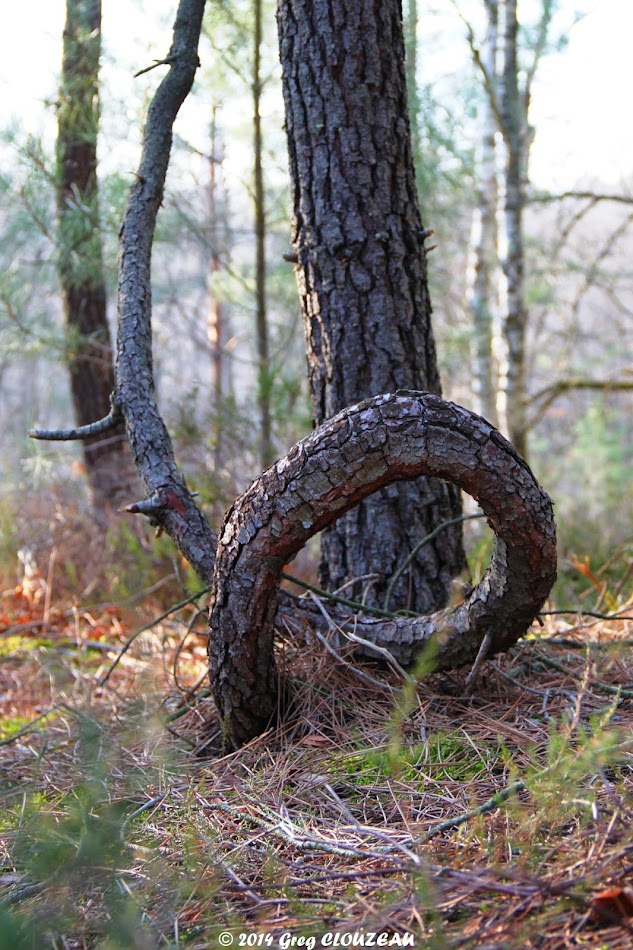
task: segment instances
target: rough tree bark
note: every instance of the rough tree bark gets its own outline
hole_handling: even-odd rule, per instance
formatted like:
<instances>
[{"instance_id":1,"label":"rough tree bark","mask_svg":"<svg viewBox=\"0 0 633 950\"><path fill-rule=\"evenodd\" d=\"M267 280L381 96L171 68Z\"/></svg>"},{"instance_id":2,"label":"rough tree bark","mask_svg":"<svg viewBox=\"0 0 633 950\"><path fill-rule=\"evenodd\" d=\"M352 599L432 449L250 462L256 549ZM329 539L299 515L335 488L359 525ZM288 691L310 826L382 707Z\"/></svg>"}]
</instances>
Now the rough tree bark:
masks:
<instances>
[{"instance_id":1,"label":"rough tree bark","mask_svg":"<svg viewBox=\"0 0 633 950\"><path fill-rule=\"evenodd\" d=\"M126 430L137 469L146 487L149 497L142 510L171 536L183 554L204 579L212 576L216 539L208 523L196 504L175 461L172 442L157 405L153 376L151 310L151 254L157 215L162 199L171 148L173 123L180 108L191 88L199 62L197 53L205 0L180 0L174 28L172 45L164 61L169 68L151 102L144 132L140 165L131 188L120 236L120 263L118 289L118 324L116 370L116 403L125 418Z\"/></svg>"},{"instance_id":2,"label":"rough tree bark","mask_svg":"<svg viewBox=\"0 0 633 950\"><path fill-rule=\"evenodd\" d=\"M408 117L400 0L278 0L278 22L294 208L293 240L308 354L308 370L314 420L318 424L361 399L403 388L441 393L431 321L422 225L415 188ZM360 577L376 575L365 591L360 580L348 591L356 598L380 607L390 579L419 541L439 524L460 514L460 499L454 487L426 478L383 489L344 516L322 539L321 585L331 590ZM444 604L450 580L464 568L460 526L453 526L416 554L393 593L392 604L422 612Z\"/></svg>"},{"instance_id":3,"label":"rough tree bark","mask_svg":"<svg viewBox=\"0 0 633 950\"><path fill-rule=\"evenodd\" d=\"M97 141L99 118L99 68L101 44L101 0L67 0L63 44L62 74L58 111L57 161L58 165L58 215L60 239L58 266L68 338L71 391L76 424L82 426L108 414L114 385L114 370L106 308L106 294L99 215L97 173ZM131 483L131 461L122 425L105 436L94 436L83 441L83 452L93 508L97 511L117 507Z\"/></svg>"},{"instance_id":4,"label":"rough tree bark","mask_svg":"<svg viewBox=\"0 0 633 950\"><path fill-rule=\"evenodd\" d=\"M274 716L278 701L277 677L273 656L274 623L278 608L278 587L283 566L312 536L383 486L422 475L451 480L478 500L496 536L494 555L484 578L460 606L423 617L377 621L374 642L388 647L400 662L411 663L424 645L432 641L435 668L452 668L474 660L486 636L488 654L506 649L525 632L550 590L556 574L556 537L551 502L513 447L485 419L426 393L404 392L371 399L341 412L310 435L253 483L228 513L220 533L213 583L209 651L214 695L220 712L227 746L239 746L264 730ZM340 612L336 622L344 629L346 621Z\"/></svg>"}]
</instances>

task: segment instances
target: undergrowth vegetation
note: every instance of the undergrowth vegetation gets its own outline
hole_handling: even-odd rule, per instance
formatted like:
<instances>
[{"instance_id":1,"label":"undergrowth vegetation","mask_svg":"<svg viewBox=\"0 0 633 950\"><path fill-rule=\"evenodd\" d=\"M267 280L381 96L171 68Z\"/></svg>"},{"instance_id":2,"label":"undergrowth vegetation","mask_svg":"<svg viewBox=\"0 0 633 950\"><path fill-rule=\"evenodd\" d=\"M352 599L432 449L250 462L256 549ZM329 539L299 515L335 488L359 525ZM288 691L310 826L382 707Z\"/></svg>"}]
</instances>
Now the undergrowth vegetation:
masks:
<instances>
[{"instance_id":1,"label":"undergrowth vegetation","mask_svg":"<svg viewBox=\"0 0 633 950\"><path fill-rule=\"evenodd\" d=\"M1 790L0 946L15 948L204 948L220 946L347 946L374 933L394 947L629 947L632 897L627 884L633 864L633 697L630 610L619 620L588 616L622 610L631 582L576 557L577 591L586 614L544 614L527 639L482 666L474 684L467 680L468 671L423 676L416 685L375 664L350 665L346 653L338 661L320 645L279 638L278 663L293 692L285 722L235 754L224 755L206 681L206 598L189 598L186 574L162 552L163 586L135 601L129 586L127 604L87 599L106 592L109 581L87 554L80 560L84 598L68 599L77 577L67 580L66 551L60 534L56 562L39 567L34 550L4 589L0 610L0 742ZM154 550L143 565L144 541L124 532L116 543L130 546L130 559L155 572Z\"/></svg>"}]
</instances>

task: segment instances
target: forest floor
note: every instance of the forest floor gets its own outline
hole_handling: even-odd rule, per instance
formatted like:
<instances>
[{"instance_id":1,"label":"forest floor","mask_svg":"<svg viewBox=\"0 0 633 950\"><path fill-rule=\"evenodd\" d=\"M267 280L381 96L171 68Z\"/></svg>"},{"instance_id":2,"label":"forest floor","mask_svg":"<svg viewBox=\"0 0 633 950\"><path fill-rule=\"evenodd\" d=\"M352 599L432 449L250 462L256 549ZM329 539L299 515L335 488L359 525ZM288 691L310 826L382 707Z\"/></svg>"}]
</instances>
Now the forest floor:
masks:
<instances>
[{"instance_id":1,"label":"forest floor","mask_svg":"<svg viewBox=\"0 0 633 950\"><path fill-rule=\"evenodd\" d=\"M506 655L485 662L470 693L464 683L469 670L428 677L414 688L385 668L335 659L317 643L309 646L279 639L278 661L295 693L283 724L234 754L222 755L214 709L207 690L204 597L154 621L150 606L67 607L23 588L6 590L0 604L0 948L145 948L409 946L420 948L631 948L633 939L633 621L551 616Z\"/></svg>"}]
</instances>

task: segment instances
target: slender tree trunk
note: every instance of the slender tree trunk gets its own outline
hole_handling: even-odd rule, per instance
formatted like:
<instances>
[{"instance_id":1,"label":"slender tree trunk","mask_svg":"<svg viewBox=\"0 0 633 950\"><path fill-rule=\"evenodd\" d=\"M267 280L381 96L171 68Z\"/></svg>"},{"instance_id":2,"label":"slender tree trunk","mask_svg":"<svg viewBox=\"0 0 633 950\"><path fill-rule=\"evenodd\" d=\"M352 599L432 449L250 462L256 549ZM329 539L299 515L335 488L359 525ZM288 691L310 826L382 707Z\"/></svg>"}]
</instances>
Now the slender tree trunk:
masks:
<instances>
[{"instance_id":1,"label":"slender tree trunk","mask_svg":"<svg viewBox=\"0 0 633 950\"><path fill-rule=\"evenodd\" d=\"M418 5L417 0L407 0L407 13L404 26L405 30L405 64L407 93L409 104L409 112L411 131L411 144L415 166L421 159L420 110L420 99L418 89L418 82L417 69L418 57L417 53L418 49L417 35L418 21Z\"/></svg>"},{"instance_id":2,"label":"slender tree trunk","mask_svg":"<svg viewBox=\"0 0 633 950\"><path fill-rule=\"evenodd\" d=\"M262 89L261 66L262 24L262 0L254 0L254 17L255 21L252 87L253 103L254 189L256 255L255 277L256 281L256 333L258 372L258 398L260 433L260 460L263 468L267 468L274 459L271 425L271 401L270 396L271 378L266 290L266 220L262 157L263 148L261 122L261 99Z\"/></svg>"},{"instance_id":3,"label":"slender tree trunk","mask_svg":"<svg viewBox=\"0 0 633 950\"><path fill-rule=\"evenodd\" d=\"M507 286L507 311L504 328L506 351L506 362L503 382L507 431L511 441L523 456L527 455L526 351L527 312L525 303L523 215L526 199L527 154L528 138L527 113L519 85L517 53L518 35L517 0L503 0L503 71L501 85L501 106L506 154L505 189L505 226L507 245L504 264Z\"/></svg>"},{"instance_id":4,"label":"slender tree trunk","mask_svg":"<svg viewBox=\"0 0 633 950\"><path fill-rule=\"evenodd\" d=\"M474 256L474 276L470 303L473 319L474 343L473 347L474 375L473 380L477 411L494 425L498 427L498 412L497 405L499 384L494 342L496 321L499 315L498 280L499 258L497 212L498 204L498 192L495 142L498 124L490 99L487 95L484 100L483 129L479 173L478 206L475 211L473 230ZM488 29L482 56L482 61L493 83L497 76L498 0L486 0L488 15Z\"/></svg>"},{"instance_id":5,"label":"slender tree trunk","mask_svg":"<svg viewBox=\"0 0 633 950\"><path fill-rule=\"evenodd\" d=\"M424 236L415 187L407 102L400 0L279 0L278 19L291 175L294 192L293 242L297 257L297 274L307 342L309 380L315 424L321 423L345 407L372 396L405 388L440 393L423 243ZM391 486L365 501L325 532L322 542L321 581L332 590L369 574L373 579L367 586L357 580L348 593L373 605L382 605L390 579L420 541L442 522L460 514L459 492L436 478ZM462 570L464 561L459 527L445 529L415 555L394 590L391 605L423 612L444 604L451 578Z\"/></svg>"},{"instance_id":6,"label":"slender tree trunk","mask_svg":"<svg viewBox=\"0 0 633 950\"><path fill-rule=\"evenodd\" d=\"M59 271L68 338L71 389L76 425L85 425L106 416L110 410L110 396L114 389L113 359L106 310L106 294L99 218L96 151L99 117L99 93L98 80L101 40L101 0L67 0L63 45L62 77L58 113L57 159L58 163L58 214L60 238ZM98 436L83 442L84 459L93 503L96 509L110 508L125 501L131 477L131 459L121 426L104 437Z\"/></svg>"},{"instance_id":7,"label":"slender tree trunk","mask_svg":"<svg viewBox=\"0 0 633 950\"><path fill-rule=\"evenodd\" d=\"M214 290L214 276L221 270L220 241L220 221L218 211L218 171L216 106L214 106L212 113L211 140L211 153L209 161L209 214L211 237L211 252L209 270L209 297L207 335L211 349L214 421L213 428L214 450L214 465L216 472L221 469L224 462L223 427L224 379L225 369L224 365L225 321L224 309Z\"/></svg>"}]
</instances>

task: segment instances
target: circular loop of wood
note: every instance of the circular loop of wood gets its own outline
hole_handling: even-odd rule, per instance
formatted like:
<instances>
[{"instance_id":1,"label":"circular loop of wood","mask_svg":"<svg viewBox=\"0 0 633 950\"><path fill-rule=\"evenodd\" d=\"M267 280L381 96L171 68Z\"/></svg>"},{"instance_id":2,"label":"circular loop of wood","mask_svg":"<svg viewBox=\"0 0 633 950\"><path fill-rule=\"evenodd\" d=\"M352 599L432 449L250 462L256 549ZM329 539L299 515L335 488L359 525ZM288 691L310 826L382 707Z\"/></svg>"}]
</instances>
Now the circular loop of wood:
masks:
<instances>
[{"instance_id":1,"label":"circular loop of wood","mask_svg":"<svg viewBox=\"0 0 633 950\"><path fill-rule=\"evenodd\" d=\"M427 393L400 392L368 400L341 412L295 446L288 455L262 474L229 510L220 533L212 594L209 649L212 685L228 743L237 747L264 729L275 711L277 699L273 649L274 624L279 605L279 582L283 567L315 533L322 530L369 494L393 482L425 475L452 481L478 501L496 536L493 557L484 578L460 606L418 618L362 618L354 614L355 631L378 645L387 646L401 662L410 663L432 639L436 667L449 668L473 661L486 634L493 653L507 648L525 632L546 598L556 577L556 532L551 502L524 461L498 431L478 415ZM336 622L344 626L352 616L337 609ZM307 609L297 600L295 610Z\"/></svg>"}]
</instances>

